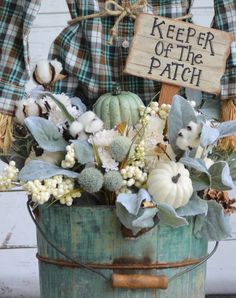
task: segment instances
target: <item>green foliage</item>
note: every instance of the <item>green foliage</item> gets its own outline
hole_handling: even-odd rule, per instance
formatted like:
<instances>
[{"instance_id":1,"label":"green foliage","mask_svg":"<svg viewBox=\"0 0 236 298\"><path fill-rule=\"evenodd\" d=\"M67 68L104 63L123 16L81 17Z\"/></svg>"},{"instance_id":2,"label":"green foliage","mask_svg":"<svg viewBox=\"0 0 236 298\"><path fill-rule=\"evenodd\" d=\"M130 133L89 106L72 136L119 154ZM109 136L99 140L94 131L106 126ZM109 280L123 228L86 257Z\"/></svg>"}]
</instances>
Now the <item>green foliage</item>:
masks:
<instances>
[{"instance_id":1,"label":"green foliage","mask_svg":"<svg viewBox=\"0 0 236 298\"><path fill-rule=\"evenodd\" d=\"M174 228L180 227L186 225L188 225L188 223L186 219L178 215L174 208L171 206L167 204L157 204L158 211L158 215L160 219L160 224L162 225L166 225L170 226Z\"/></svg>"},{"instance_id":2,"label":"green foliage","mask_svg":"<svg viewBox=\"0 0 236 298\"><path fill-rule=\"evenodd\" d=\"M37 179L41 180L49 178L58 175L63 175L67 177L73 178L77 178L79 175L78 173L61 168L52 164L37 160L32 160L26 165L25 165L19 173L19 179L23 181L28 181Z\"/></svg>"},{"instance_id":3,"label":"green foliage","mask_svg":"<svg viewBox=\"0 0 236 298\"><path fill-rule=\"evenodd\" d=\"M123 185L123 179L121 175L118 171L110 171L104 175L104 188L109 191L116 191L120 189Z\"/></svg>"},{"instance_id":4,"label":"green foliage","mask_svg":"<svg viewBox=\"0 0 236 298\"><path fill-rule=\"evenodd\" d=\"M81 165L85 165L85 164L94 162L94 156L93 147L89 144L87 140L75 140L73 141L72 141L75 147L75 154L76 158Z\"/></svg>"},{"instance_id":5,"label":"green foliage","mask_svg":"<svg viewBox=\"0 0 236 298\"><path fill-rule=\"evenodd\" d=\"M215 161L218 161L223 160L227 162L229 166L230 170L231 178L232 176L233 181L236 181L236 151L229 151L221 150L218 148L214 148L210 157L211 158Z\"/></svg>"},{"instance_id":6,"label":"green foliage","mask_svg":"<svg viewBox=\"0 0 236 298\"><path fill-rule=\"evenodd\" d=\"M177 209L176 212L179 216L195 216L199 214L203 214L206 215L208 210L208 206L207 201L202 199L198 196L197 192L194 192L191 198L188 203L184 206Z\"/></svg>"},{"instance_id":7,"label":"green foliage","mask_svg":"<svg viewBox=\"0 0 236 298\"><path fill-rule=\"evenodd\" d=\"M27 127L41 148L50 152L65 151L65 149L68 144L64 139L62 135L59 133L58 129L55 124L48 120L40 117L33 116L25 119L25 123Z\"/></svg>"},{"instance_id":8,"label":"green foliage","mask_svg":"<svg viewBox=\"0 0 236 298\"><path fill-rule=\"evenodd\" d=\"M151 198L147 191L142 189L136 194L130 194L122 193L118 195L116 202L116 212L117 216L122 224L128 229L132 231L133 235L136 235L140 231L145 228L150 228L154 227L157 222L156 217L158 209L156 207L150 208L141 208L143 201L151 201Z\"/></svg>"},{"instance_id":9,"label":"green foliage","mask_svg":"<svg viewBox=\"0 0 236 298\"><path fill-rule=\"evenodd\" d=\"M194 231L195 236L199 238L204 238L208 240L222 240L231 237L231 228L229 222L229 216L224 214L224 210L222 206L216 202L212 200L211 201L207 201L208 207L208 212L206 216L204 215L199 215L196 217Z\"/></svg>"},{"instance_id":10,"label":"green foliage","mask_svg":"<svg viewBox=\"0 0 236 298\"><path fill-rule=\"evenodd\" d=\"M211 188L215 189L219 189L223 191L228 190L230 190L234 188L234 184L232 178L230 174L230 170L227 162L223 161L217 161L219 162L215 162L209 169L209 172L211 176Z\"/></svg>"},{"instance_id":11,"label":"green foliage","mask_svg":"<svg viewBox=\"0 0 236 298\"><path fill-rule=\"evenodd\" d=\"M80 185L83 189L89 193L95 193L101 190L102 187L104 182L103 174L97 169L92 167L87 168L83 169L79 176L78 181Z\"/></svg>"}]
</instances>

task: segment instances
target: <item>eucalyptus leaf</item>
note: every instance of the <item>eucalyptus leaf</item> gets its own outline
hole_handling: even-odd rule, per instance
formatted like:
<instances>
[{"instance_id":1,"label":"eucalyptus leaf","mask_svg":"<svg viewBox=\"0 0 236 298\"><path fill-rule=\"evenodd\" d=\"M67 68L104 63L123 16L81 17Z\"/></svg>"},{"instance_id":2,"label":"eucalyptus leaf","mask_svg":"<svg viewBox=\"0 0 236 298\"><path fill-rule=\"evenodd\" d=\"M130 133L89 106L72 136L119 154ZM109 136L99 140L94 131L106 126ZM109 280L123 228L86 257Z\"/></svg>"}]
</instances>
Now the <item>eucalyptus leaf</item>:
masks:
<instances>
[{"instance_id":1,"label":"eucalyptus leaf","mask_svg":"<svg viewBox=\"0 0 236 298\"><path fill-rule=\"evenodd\" d=\"M157 204L158 211L158 215L160 219L160 224L163 225L167 225L175 228L180 227L186 225L188 225L188 223L186 219L178 215L173 207L169 205L165 204Z\"/></svg>"},{"instance_id":2,"label":"eucalyptus leaf","mask_svg":"<svg viewBox=\"0 0 236 298\"><path fill-rule=\"evenodd\" d=\"M197 123L197 119L194 111L190 104L187 101L187 100L182 97L176 94L173 98L173 102L170 110L168 119L169 137L171 147L178 156L181 155L181 151L176 144L176 140L178 136L179 131L183 128L184 128L188 125L190 121Z\"/></svg>"},{"instance_id":3,"label":"eucalyptus leaf","mask_svg":"<svg viewBox=\"0 0 236 298\"><path fill-rule=\"evenodd\" d=\"M211 201L207 201L208 205L208 212L206 216L202 215L198 215L196 218L195 222L194 231L195 236L199 238L204 238L208 240L213 240L218 241L231 237L231 227L229 222L230 216L224 214L224 210L222 206L216 202L212 200Z\"/></svg>"},{"instance_id":4,"label":"eucalyptus leaf","mask_svg":"<svg viewBox=\"0 0 236 298\"><path fill-rule=\"evenodd\" d=\"M33 116L25 119L25 123L27 127L41 148L45 150L50 152L65 151L65 149L68 144L58 130L55 124L48 120L40 117Z\"/></svg>"},{"instance_id":5,"label":"eucalyptus leaf","mask_svg":"<svg viewBox=\"0 0 236 298\"><path fill-rule=\"evenodd\" d=\"M194 216L199 214L203 214L206 215L208 211L208 206L207 201L202 199L198 196L197 192L194 192L191 198L188 203L184 206L177 209L176 212L178 215L179 216Z\"/></svg>"},{"instance_id":6,"label":"eucalyptus leaf","mask_svg":"<svg viewBox=\"0 0 236 298\"><path fill-rule=\"evenodd\" d=\"M85 164L94 162L94 154L93 147L89 144L87 140L73 140L72 143L74 144L75 148L75 154L76 158L80 164L84 165Z\"/></svg>"},{"instance_id":7,"label":"eucalyptus leaf","mask_svg":"<svg viewBox=\"0 0 236 298\"><path fill-rule=\"evenodd\" d=\"M78 173L61 168L52 164L37 160L32 160L25 166L22 169L19 173L19 179L24 181L28 181L37 179L41 180L49 178L58 175L63 175L70 178L76 178L80 175Z\"/></svg>"},{"instance_id":8,"label":"eucalyptus leaf","mask_svg":"<svg viewBox=\"0 0 236 298\"><path fill-rule=\"evenodd\" d=\"M219 129L211 127L208 125L207 124L203 124L202 130L201 132L200 143L202 147L206 147L215 143L218 139L220 135Z\"/></svg>"},{"instance_id":9,"label":"eucalyptus leaf","mask_svg":"<svg viewBox=\"0 0 236 298\"><path fill-rule=\"evenodd\" d=\"M234 188L234 183L231 176L229 167L227 162L223 161L217 161L219 162L215 162L209 169L209 173L211 174L211 188L216 189L222 190L222 191L226 190L230 190Z\"/></svg>"},{"instance_id":10,"label":"eucalyptus leaf","mask_svg":"<svg viewBox=\"0 0 236 298\"><path fill-rule=\"evenodd\" d=\"M236 133L236 120L231 120L233 121L228 121L220 123L217 127L217 129L219 132L219 138L221 138L229 136L235 133Z\"/></svg>"}]
</instances>

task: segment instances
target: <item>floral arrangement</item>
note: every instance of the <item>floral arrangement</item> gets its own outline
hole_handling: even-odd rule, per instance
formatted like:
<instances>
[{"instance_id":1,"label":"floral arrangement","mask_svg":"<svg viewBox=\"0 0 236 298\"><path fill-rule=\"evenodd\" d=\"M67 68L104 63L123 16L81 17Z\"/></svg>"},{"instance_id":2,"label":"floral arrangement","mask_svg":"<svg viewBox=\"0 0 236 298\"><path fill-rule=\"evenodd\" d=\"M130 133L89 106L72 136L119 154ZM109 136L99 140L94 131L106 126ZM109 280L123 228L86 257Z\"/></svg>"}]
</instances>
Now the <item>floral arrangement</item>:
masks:
<instances>
[{"instance_id":1,"label":"floral arrangement","mask_svg":"<svg viewBox=\"0 0 236 298\"><path fill-rule=\"evenodd\" d=\"M174 96L172 105L162 104L152 100L146 108L135 94L128 92L120 92L116 87L114 92L105 95L98 99L93 111L88 111L79 98L70 98L64 94L54 94L48 91L52 81L60 79L60 66L54 61L53 65L59 70L54 72L54 78L50 78L50 70L47 63L39 64L35 71L35 80L44 87L32 91L29 96L18 104L15 116L14 134L15 140L6 156L1 158L11 160L0 178L0 190L4 191L19 184L27 191L35 209L38 205L58 203L69 206L74 205L93 205L100 204L115 205L117 216L124 227L131 232L133 236L137 236L158 224L164 224L176 227L187 225L189 216L195 216L194 235L212 240L220 240L230 236L229 215L236 210L234 204L236 200L229 197L228 191L233 189L236 177L234 153L223 155L216 147L221 139L236 132L236 121L219 123L212 116L213 108L208 104L207 108L211 113L210 121L206 115L206 106L198 110L195 101L189 101L178 95ZM119 105L125 106L118 112ZM111 99L109 106L105 101Z\"/></svg>"}]
</instances>

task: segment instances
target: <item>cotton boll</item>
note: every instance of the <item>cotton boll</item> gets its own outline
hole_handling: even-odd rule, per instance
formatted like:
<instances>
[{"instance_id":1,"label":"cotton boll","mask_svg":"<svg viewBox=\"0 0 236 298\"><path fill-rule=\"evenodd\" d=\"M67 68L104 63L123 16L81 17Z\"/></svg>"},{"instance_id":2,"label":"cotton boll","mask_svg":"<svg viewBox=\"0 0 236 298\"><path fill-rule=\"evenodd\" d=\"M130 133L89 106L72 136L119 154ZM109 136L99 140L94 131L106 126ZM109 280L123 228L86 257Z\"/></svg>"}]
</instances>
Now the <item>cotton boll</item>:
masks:
<instances>
[{"instance_id":1,"label":"cotton boll","mask_svg":"<svg viewBox=\"0 0 236 298\"><path fill-rule=\"evenodd\" d=\"M90 111L83 113L78 119L79 122L83 124L85 132L90 133L94 133L99 131L104 128L103 127L104 124L102 120L97 117L96 114L91 111Z\"/></svg>"},{"instance_id":2,"label":"cotton boll","mask_svg":"<svg viewBox=\"0 0 236 298\"><path fill-rule=\"evenodd\" d=\"M28 101L27 108L26 106L26 111L27 117L32 116L39 116L41 111L40 107L37 103L33 98L29 98Z\"/></svg>"},{"instance_id":3,"label":"cotton boll","mask_svg":"<svg viewBox=\"0 0 236 298\"><path fill-rule=\"evenodd\" d=\"M189 143L187 139L183 137L179 136L178 136L176 140L176 144L180 149L185 151L185 150L189 149Z\"/></svg>"},{"instance_id":4,"label":"cotton boll","mask_svg":"<svg viewBox=\"0 0 236 298\"><path fill-rule=\"evenodd\" d=\"M26 100L25 99L18 101L16 104L15 119L17 123L22 124L24 123L24 119L26 118L25 112Z\"/></svg>"},{"instance_id":5,"label":"cotton boll","mask_svg":"<svg viewBox=\"0 0 236 298\"><path fill-rule=\"evenodd\" d=\"M43 60L45 61L41 61L37 64L33 73L33 77L36 82L37 83L41 85L45 84L49 84L53 79L53 74L52 67L47 60Z\"/></svg>"},{"instance_id":6,"label":"cotton boll","mask_svg":"<svg viewBox=\"0 0 236 298\"><path fill-rule=\"evenodd\" d=\"M191 148L195 148L199 146L200 145L200 141L201 125L198 124L192 121L190 121L186 128L181 129L178 134L177 140L176 141L176 145L182 150L186 150Z\"/></svg>"},{"instance_id":7,"label":"cotton boll","mask_svg":"<svg viewBox=\"0 0 236 298\"><path fill-rule=\"evenodd\" d=\"M53 59L55 60L50 61L51 65L54 67L56 76L62 72L63 68L61 62L60 63L57 59Z\"/></svg>"},{"instance_id":8,"label":"cotton boll","mask_svg":"<svg viewBox=\"0 0 236 298\"><path fill-rule=\"evenodd\" d=\"M17 122L22 125L23 124L26 117L33 116L39 116L41 112L41 108L40 107L33 98L27 98L29 99L24 99L20 101L16 104L15 118L16 122Z\"/></svg>"},{"instance_id":9,"label":"cotton boll","mask_svg":"<svg viewBox=\"0 0 236 298\"><path fill-rule=\"evenodd\" d=\"M86 127L93 119L97 117L94 112L90 111L83 113L78 119L79 122L83 124L84 127Z\"/></svg>"},{"instance_id":10,"label":"cotton boll","mask_svg":"<svg viewBox=\"0 0 236 298\"><path fill-rule=\"evenodd\" d=\"M103 129L104 123L102 120L97 117L95 117L90 123L86 125L85 130L85 132L90 133L95 133Z\"/></svg>"},{"instance_id":11,"label":"cotton boll","mask_svg":"<svg viewBox=\"0 0 236 298\"><path fill-rule=\"evenodd\" d=\"M84 127L83 124L77 121L73 121L75 122L72 122L69 128L69 132L72 137L77 138L83 130Z\"/></svg>"},{"instance_id":12,"label":"cotton boll","mask_svg":"<svg viewBox=\"0 0 236 298\"><path fill-rule=\"evenodd\" d=\"M49 61L45 60L40 62L37 64L33 73L33 78L37 84L42 85L49 85L52 83L62 79L65 77L64 75L60 74L63 69L61 62L55 59L56 60Z\"/></svg>"}]
</instances>

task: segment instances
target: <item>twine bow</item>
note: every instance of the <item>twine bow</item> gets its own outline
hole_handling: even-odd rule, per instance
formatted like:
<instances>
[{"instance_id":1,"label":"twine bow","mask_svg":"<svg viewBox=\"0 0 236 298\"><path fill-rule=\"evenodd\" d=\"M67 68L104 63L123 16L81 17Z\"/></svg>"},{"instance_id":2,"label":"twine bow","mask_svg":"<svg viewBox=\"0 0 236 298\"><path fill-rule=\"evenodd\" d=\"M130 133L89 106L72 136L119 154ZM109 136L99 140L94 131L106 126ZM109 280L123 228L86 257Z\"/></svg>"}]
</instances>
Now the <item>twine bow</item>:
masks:
<instances>
[{"instance_id":1,"label":"twine bow","mask_svg":"<svg viewBox=\"0 0 236 298\"><path fill-rule=\"evenodd\" d=\"M122 6L120 5L116 2L112 0L108 0L105 2L105 6L103 10L103 11L85 16L78 17L73 19L68 22L69 25L73 25L81 21L94 18L103 17L114 16L118 17L114 25L111 30L111 37L109 43L111 45L113 44L113 40L115 36L117 36L118 27L120 22L126 17L130 17L135 20L136 18L140 13L148 4L147 0L139 0L134 4L132 5L126 0ZM111 5L113 5L112 9Z\"/></svg>"}]
</instances>

